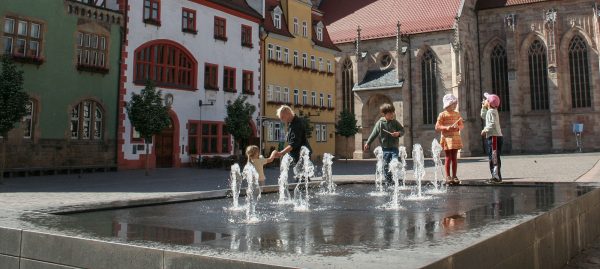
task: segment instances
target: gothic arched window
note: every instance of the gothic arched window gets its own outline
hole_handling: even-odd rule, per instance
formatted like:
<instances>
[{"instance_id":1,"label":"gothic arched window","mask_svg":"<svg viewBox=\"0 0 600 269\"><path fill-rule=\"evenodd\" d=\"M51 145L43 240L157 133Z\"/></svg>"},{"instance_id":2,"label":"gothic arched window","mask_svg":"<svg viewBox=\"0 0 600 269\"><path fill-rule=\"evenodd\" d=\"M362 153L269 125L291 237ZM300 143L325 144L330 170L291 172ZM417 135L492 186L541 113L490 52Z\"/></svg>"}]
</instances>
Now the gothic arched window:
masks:
<instances>
[{"instance_id":1,"label":"gothic arched window","mask_svg":"<svg viewBox=\"0 0 600 269\"><path fill-rule=\"evenodd\" d=\"M590 77L587 46L584 40L579 36L575 36L571 41L569 47L569 64L570 70L571 92L572 107L574 108L591 107L591 100Z\"/></svg>"},{"instance_id":2,"label":"gothic arched window","mask_svg":"<svg viewBox=\"0 0 600 269\"><path fill-rule=\"evenodd\" d=\"M353 76L353 65L350 59L346 59L343 64L342 71L342 97L343 109L350 112L354 113L354 95L352 90L354 85Z\"/></svg>"},{"instance_id":3,"label":"gothic arched window","mask_svg":"<svg viewBox=\"0 0 600 269\"><path fill-rule=\"evenodd\" d=\"M492 92L500 97L503 103L499 109L501 111L510 111L509 100L508 71L507 66L507 58L506 51L502 45L496 45L493 50L491 54L491 64L492 86Z\"/></svg>"},{"instance_id":4,"label":"gothic arched window","mask_svg":"<svg viewBox=\"0 0 600 269\"><path fill-rule=\"evenodd\" d=\"M549 108L548 91L548 77L547 62L546 49L540 40L535 40L531 45L528 52L529 73L531 100L531 110L546 110Z\"/></svg>"},{"instance_id":5,"label":"gothic arched window","mask_svg":"<svg viewBox=\"0 0 600 269\"><path fill-rule=\"evenodd\" d=\"M421 80L422 88L423 114L423 124L434 124L436 120L437 104L437 64L436 59L432 51L428 49L428 51L424 53L421 61L422 73L422 82Z\"/></svg>"}]
</instances>

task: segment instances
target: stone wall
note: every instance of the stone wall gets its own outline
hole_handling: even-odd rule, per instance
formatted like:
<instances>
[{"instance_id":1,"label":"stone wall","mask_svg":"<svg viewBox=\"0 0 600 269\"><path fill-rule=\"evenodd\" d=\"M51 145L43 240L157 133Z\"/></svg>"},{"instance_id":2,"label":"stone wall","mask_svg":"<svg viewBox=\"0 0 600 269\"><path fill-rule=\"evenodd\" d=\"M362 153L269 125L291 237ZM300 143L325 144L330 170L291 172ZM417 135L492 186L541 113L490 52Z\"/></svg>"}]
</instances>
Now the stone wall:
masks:
<instances>
[{"instance_id":1,"label":"stone wall","mask_svg":"<svg viewBox=\"0 0 600 269\"><path fill-rule=\"evenodd\" d=\"M6 151L7 155L6 166L9 169L17 168L22 169L55 168L103 166L109 167L116 165L116 145L115 141L89 142L73 141L54 139L41 139L35 142L29 141L24 141L20 144L6 144Z\"/></svg>"},{"instance_id":2,"label":"stone wall","mask_svg":"<svg viewBox=\"0 0 600 269\"><path fill-rule=\"evenodd\" d=\"M600 118L597 110L600 105L599 87L600 81L598 66L599 55L596 42L598 35L598 22L597 13L588 1L576 0L572 1L555 1L488 10L479 11L479 30L483 88L488 90L491 86L490 71L490 50L498 43L507 49L510 93L510 118L503 122L510 132L508 139L512 140L512 152L555 152L574 151L576 147L575 137L571 130L572 123L579 122L584 124L583 145L586 150L600 150L600 141L594 139L593 134L599 132ZM572 108L569 59L569 43L576 34L584 39L588 48L588 63L592 95L592 106L588 108ZM549 110L531 110L531 102L529 74L528 50L533 40L540 40L547 50L548 72ZM515 23L510 26L507 21L506 16L514 14ZM545 14L553 9L556 13L555 20Z\"/></svg>"}]
</instances>

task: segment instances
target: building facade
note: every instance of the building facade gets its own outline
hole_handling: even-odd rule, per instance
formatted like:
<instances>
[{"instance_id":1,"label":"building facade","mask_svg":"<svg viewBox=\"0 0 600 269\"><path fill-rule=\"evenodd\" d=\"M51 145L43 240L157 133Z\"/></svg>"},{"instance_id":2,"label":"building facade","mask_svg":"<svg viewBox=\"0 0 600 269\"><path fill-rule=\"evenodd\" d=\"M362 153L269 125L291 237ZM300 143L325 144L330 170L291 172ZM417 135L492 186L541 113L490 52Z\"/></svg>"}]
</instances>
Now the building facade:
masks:
<instances>
[{"instance_id":1,"label":"building facade","mask_svg":"<svg viewBox=\"0 0 600 269\"><path fill-rule=\"evenodd\" d=\"M86 1L56 0L46 1L42 4L34 0L6 0L0 5L1 51L4 55L10 55L24 73L24 89L29 95L28 113L19 126L7 135L7 165L8 169L37 170L88 168L100 167L107 168L116 167L117 97L118 90L122 26L123 18L119 12L116 1L99 1L102 3L90 3Z\"/></svg>"},{"instance_id":2,"label":"building facade","mask_svg":"<svg viewBox=\"0 0 600 269\"><path fill-rule=\"evenodd\" d=\"M124 169L143 168L147 157L152 167L178 167L189 164L193 157L217 155L227 156L233 153L233 139L225 130L226 105L241 95L248 96L247 101L258 108L252 119L258 118L260 81L259 24L262 16L242 0L231 1L219 0L179 0L175 1L141 0L139 1L122 1L127 11L127 36L123 52L123 62L119 103L119 142L118 155L119 167ZM152 80L162 92L166 104L170 107L171 125L160 134L155 136L150 147L150 155L146 157L144 142L132 126L127 116L125 105L131 98L131 93L138 93L144 87L147 80ZM253 128L253 136L258 137L255 120L248 123L248 128Z\"/></svg>"},{"instance_id":3,"label":"building facade","mask_svg":"<svg viewBox=\"0 0 600 269\"><path fill-rule=\"evenodd\" d=\"M599 86L597 45L595 40L598 35L598 8L594 1L478 1L474 0L436 1L401 1L381 0L365 5L352 1L340 8L332 1L324 0L319 7L328 15L326 24L334 42L343 51L336 55L337 90L339 106L354 111L362 129L350 144L347 153L345 138L338 138L337 156L351 155L357 158L372 157L372 152L363 152L362 147L378 115L378 105L388 102L395 104L397 119L407 128L407 132L400 142L410 150L413 144L419 143L428 147L433 139L439 136L434 130L435 121L442 108L441 98L447 93L452 93L459 97L459 111L465 120L465 128L462 133L464 147L461 156L484 154L480 133L482 122L479 116L480 104L484 92L497 93L502 99L500 113L505 152L563 152L574 151L576 146L572 123L584 123L583 144L587 150L599 150L600 146L592 137L599 119L597 94ZM377 14L388 14L383 21L371 19Z\"/></svg>"},{"instance_id":4,"label":"building facade","mask_svg":"<svg viewBox=\"0 0 600 269\"><path fill-rule=\"evenodd\" d=\"M276 110L283 104L290 105L298 116L308 117L313 128L309 142L313 150L312 157L319 159L325 153L333 153L335 149L335 99L334 54L338 50L333 44L323 23L323 14L311 1L299 0L267 0L266 4L264 26L265 30L263 63L264 69L264 89L263 134L264 148L266 155L273 150L282 150L285 144L286 126L276 116Z\"/></svg>"}]
</instances>

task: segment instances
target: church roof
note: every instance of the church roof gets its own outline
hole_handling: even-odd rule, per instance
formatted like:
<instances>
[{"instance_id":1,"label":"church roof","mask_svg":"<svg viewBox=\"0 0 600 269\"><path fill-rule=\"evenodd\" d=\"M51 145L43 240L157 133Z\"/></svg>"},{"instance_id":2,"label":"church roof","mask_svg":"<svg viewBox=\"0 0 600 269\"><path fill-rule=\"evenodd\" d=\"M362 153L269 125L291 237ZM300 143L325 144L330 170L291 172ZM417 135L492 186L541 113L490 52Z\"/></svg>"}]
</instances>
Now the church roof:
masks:
<instances>
[{"instance_id":1,"label":"church roof","mask_svg":"<svg viewBox=\"0 0 600 269\"><path fill-rule=\"evenodd\" d=\"M396 87L402 87L403 84L403 80L398 80L395 68L389 68L384 70L368 70L363 80L354 87L355 91L375 89L382 89Z\"/></svg>"},{"instance_id":2,"label":"church roof","mask_svg":"<svg viewBox=\"0 0 600 269\"><path fill-rule=\"evenodd\" d=\"M323 0L319 8L325 13L324 20L334 44L352 42L356 38L358 25L361 29L361 39L366 40L396 36L398 20L401 24L401 33L409 34L440 31L452 29L459 9L461 0L336 0Z\"/></svg>"},{"instance_id":3,"label":"church roof","mask_svg":"<svg viewBox=\"0 0 600 269\"><path fill-rule=\"evenodd\" d=\"M495 8L518 5L528 4L549 1L547 0L479 0L476 6L476 10L490 9Z\"/></svg>"}]
</instances>

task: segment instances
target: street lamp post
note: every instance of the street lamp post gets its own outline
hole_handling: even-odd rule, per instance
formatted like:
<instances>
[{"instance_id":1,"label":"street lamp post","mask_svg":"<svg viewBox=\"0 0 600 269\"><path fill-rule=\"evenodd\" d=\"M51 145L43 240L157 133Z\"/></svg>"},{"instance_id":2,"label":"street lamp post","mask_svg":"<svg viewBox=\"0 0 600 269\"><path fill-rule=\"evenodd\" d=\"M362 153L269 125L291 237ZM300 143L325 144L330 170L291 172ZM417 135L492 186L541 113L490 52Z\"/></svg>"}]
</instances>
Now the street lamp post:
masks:
<instances>
[{"instance_id":1,"label":"street lamp post","mask_svg":"<svg viewBox=\"0 0 600 269\"><path fill-rule=\"evenodd\" d=\"M264 116L260 116L255 120L257 120L260 132L259 133L259 151L262 155L263 151L263 143L262 139L263 133L263 123L265 122L264 120L268 118Z\"/></svg>"}]
</instances>

